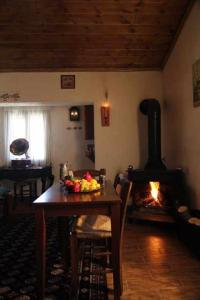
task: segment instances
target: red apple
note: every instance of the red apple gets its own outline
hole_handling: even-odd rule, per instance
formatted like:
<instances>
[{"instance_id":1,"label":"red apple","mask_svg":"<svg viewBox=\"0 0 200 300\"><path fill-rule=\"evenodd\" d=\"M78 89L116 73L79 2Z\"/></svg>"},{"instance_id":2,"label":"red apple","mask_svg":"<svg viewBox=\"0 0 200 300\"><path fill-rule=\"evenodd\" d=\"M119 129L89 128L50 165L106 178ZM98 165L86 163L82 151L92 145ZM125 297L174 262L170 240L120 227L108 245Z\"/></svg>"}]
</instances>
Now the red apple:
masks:
<instances>
[{"instance_id":1,"label":"red apple","mask_svg":"<svg viewBox=\"0 0 200 300\"><path fill-rule=\"evenodd\" d=\"M82 177L85 179L89 182L92 180L92 177L90 173L88 172Z\"/></svg>"},{"instance_id":2,"label":"red apple","mask_svg":"<svg viewBox=\"0 0 200 300\"><path fill-rule=\"evenodd\" d=\"M78 182L77 181L74 185L73 190L75 192L80 192L81 184Z\"/></svg>"},{"instance_id":3,"label":"red apple","mask_svg":"<svg viewBox=\"0 0 200 300\"><path fill-rule=\"evenodd\" d=\"M66 188L68 192L73 192L74 186L74 185L73 181L68 179L69 180L65 180L65 182Z\"/></svg>"},{"instance_id":4,"label":"red apple","mask_svg":"<svg viewBox=\"0 0 200 300\"><path fill-rule=\"evenodd\" d=\"M68 186L72 186L73 184L74 183L70 180L69 179L65 180L65 185Z\"/></svg>"}]
</instances>

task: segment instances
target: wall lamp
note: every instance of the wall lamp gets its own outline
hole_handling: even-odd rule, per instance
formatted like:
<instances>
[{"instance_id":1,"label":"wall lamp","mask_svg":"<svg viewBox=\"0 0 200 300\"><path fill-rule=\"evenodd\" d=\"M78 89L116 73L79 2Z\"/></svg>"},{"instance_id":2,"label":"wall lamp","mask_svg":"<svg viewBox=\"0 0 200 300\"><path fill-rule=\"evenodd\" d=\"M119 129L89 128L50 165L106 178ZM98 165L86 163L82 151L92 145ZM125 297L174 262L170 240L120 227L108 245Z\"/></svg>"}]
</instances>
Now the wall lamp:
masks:
<instances>
[{"instance_id":1,"label":"wall lamp","mask_svg":"<svg viewBox=\"0 0 200 300\"><path fill-rule=\"evenodd\" d=\"M76 106L72 106L69 110L70 121L80 121L80 109Z\"/></svg>"},{"instance_id":2,"label":"wall lamp","mask_svg":"<svg viewBox=\"0 0 200 300\"><path fill-rule=\"evenodd\" d=\"M105 127L105 126L109 126L110 124L110 106L108 100L108 93L106 89L105 94L105 100L103 104L101 106L101 125Z\"/></svg>"}]
</instances>

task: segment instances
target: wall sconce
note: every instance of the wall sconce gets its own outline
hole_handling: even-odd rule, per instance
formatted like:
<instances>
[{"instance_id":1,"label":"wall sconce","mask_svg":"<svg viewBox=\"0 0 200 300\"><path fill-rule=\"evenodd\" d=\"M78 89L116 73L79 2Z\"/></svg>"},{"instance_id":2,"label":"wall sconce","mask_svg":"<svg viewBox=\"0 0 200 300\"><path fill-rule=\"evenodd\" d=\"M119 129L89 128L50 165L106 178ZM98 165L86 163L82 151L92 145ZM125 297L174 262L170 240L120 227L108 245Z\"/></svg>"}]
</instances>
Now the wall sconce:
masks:
<instances>
[{"instance_id":1,"label":"wall sconce","mask_svg":"<svg viewBox=\"0 0 200 300\"><path fill-rule=\"evenodd\" d=\"M108 93L106 90L105 95L105 97L106 99L104 103L102 104L101 109L101 125L105 127L105 126L109 126L110 124L110 108L108 100Z\"/></svg>"},{"instance_id":2,"label":"wall sconce","mask_svg":"<svg viewBox=\"0 0 200 300\"><path fill-rule=\"evenodd\" d=\"M70 121L80 121L80 109L78 107L74 106L69 109Z\"/></svg>"}]
</instances>

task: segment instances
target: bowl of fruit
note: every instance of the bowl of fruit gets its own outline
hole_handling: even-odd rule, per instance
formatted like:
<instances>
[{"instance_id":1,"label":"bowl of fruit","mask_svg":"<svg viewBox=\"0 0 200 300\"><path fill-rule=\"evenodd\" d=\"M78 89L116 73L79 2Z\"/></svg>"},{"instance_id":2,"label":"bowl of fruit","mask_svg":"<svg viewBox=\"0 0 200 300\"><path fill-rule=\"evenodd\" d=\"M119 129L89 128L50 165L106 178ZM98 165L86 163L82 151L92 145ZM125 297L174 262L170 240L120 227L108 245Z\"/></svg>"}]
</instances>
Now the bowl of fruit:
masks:
<instances>
[{"instance_id":1,"label":"bowl of fruit","mask_svg":"<svg viewBox=\"0 0 200 300\"><path fill-rule=\"evenodd\" d=\"M94 178L91 176L89 172L85 173L87 174L84 174L83 178L72 178L70 179L68 178L64 180L64 186L67 192L72 193L84 193L93 192L99 190L101 187L100 183Z\"/></svg>"}]
</instances>

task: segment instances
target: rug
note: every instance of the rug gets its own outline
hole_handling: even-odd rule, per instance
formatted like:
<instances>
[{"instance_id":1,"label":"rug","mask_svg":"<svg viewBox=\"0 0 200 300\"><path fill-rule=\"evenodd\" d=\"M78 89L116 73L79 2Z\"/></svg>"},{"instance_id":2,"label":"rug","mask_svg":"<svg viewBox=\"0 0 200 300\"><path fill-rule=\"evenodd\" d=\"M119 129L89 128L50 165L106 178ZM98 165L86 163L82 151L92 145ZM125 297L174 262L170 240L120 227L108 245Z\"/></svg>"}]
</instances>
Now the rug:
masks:
<instances>
[{"instance_id":1,"label":"rug","mask_svg":"<svg viewBox=\"0 0 200 300\"><path fill-rule=\"evenodd\" d=\"M1 238L0 243L0 300L14 299L17 300L37 300L36 291L36 270L35 237L35 226L34 215L19 215L10 223L0 220L0 234ZM65 300L70 299L69 295L70 285L70 272L65 272L57 241L57 226L55 218L49 218L47 222L47 286L45 292L45 300ZM93 248L91 243L84 244L79 268L81 273L79 284L78 300L107 300L107 293L106 278L105 274L101 272L97 275L91 275L91 270L96 270L103 271L103 265L101 259L93 256Z\"/></svg>"}]
</instances>

